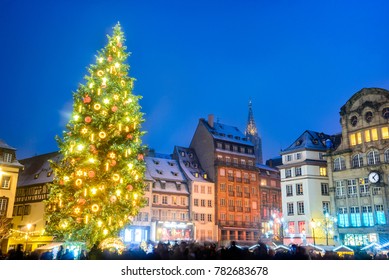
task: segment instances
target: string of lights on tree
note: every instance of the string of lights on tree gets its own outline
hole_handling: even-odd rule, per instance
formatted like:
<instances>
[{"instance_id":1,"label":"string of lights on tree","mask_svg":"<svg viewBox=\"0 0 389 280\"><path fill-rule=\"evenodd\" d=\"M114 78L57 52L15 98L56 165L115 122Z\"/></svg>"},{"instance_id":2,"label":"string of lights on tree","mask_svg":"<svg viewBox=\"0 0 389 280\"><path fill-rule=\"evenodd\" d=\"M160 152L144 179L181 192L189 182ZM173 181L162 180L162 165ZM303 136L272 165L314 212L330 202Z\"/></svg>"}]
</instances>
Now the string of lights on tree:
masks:
<instances>
[{"instance_id":1,"label":"string of lights on tree","mask_svg":"<svg viewBox=\"0 0 389 280\"><path fill-rule=\"evenodd\" d=\"M129 55L126 51L124 34L119 23L113 29L113 36L107 35L108 43L105 48L98 52L96 64L90 65L85 84L81 84L73 95L73 112L62 138L56 137L62 157L59 162L51 162L55 177L54 181L50 188L50 195L46 202L47 232L65 241L85 241L88 248L107 238L117 237L121 229L130 223L133 217L137 215L139 208L143 206L145 162L143 153L146 147L142 143L141 137L145 134L141 130L141 126L144 121L139 102L141 97L133 94L134 79L128 76L129 66L125 61Z\"/></svg>"}]
</instances>

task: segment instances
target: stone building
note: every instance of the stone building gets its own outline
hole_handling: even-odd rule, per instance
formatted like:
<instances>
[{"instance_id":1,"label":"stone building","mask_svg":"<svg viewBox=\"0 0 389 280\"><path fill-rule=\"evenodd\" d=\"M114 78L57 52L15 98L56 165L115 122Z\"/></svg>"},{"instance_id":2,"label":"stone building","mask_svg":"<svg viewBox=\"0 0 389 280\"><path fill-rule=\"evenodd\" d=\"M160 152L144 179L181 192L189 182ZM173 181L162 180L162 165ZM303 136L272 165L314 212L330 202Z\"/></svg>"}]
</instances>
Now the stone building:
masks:
<instances>
[{"instance_id":1,"label":"stone building","mask_svg":"<svg viewBox=\"0 0 389 280\"><path fill-rule=\"evenodd\" d=\"M333 213L337 213L337 228L340 242L345 245L354 246L361 246L376 242L381 244L389 241L388 209L389 197L388 183L389 169L389 91L378 88L363 88L352 96L340 109L341 135L341 143L330 146L327 155L328 173L330 180L331 205Z\"/></svg>"}]
</instances>

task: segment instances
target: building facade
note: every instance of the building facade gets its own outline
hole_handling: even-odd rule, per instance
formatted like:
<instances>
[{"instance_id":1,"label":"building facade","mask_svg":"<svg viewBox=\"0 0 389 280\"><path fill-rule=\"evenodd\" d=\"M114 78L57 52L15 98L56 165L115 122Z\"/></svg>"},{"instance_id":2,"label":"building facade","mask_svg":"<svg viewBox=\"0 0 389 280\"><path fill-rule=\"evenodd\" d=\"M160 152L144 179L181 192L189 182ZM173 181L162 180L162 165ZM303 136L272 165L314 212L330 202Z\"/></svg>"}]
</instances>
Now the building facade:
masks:
<instances>
[{"instance_id":1,"label":"building facade","mask_svg":"<svg viewBox=\"0 0 389 280\"><path fill-rule=\"evenodd\" d=\"M340 109L341 133L341 143L337 145L331 145L328 150L327 157L333 212L337 214L337 228L340 242L345 245L352 246L362 246L376 242L381 244L389 241L388 209L389 197L388 185L389 167L389 91L378 88L363 88L352 96Z\"/></svg>"},{"instance_id":2,"label":"building facade","mask_svg":"<svg viewBox=\"0 0 389 280\"><path fill-rule=\"evenodd\" d=\"M207 173L212 181L215 182L215 219L218 230L218 240L221 245L229 244L233 239L241 244L253 244L259 239L260 235L259 227L260 225L260 203L258 193L259 184L257 171L255 165L255 161L254 146L244 135L238 128L216 122L214 122L213 115L209 115L208 120L200 119L197 127L192 139L190 146L196 153L202 167Z\"/></svg>"},{"instance_id":3,"label":"building facade","mask_svg":"<svg viewBox=\"0 0 389 280\"><path fill-rule=\"evenodd\" d=\"M5 220L12 219L12 215L15 201L15 197L19 178L19 173L23 166L16 158L16 149L10 146L6 143L4 141L0 140L0 204L0 219ZM3 234L2 238L6 238L0 242L0 249L3 253L7 252L8 242L6 231L6 229L2 229Z\"/></svg>"},{"instance_id":4,"label":"building facade","mask_svg":"<svg viewBox=\"0 0 389 280\"><path fill-rule=\"evenodd\" d=\"M327 140L332 139L330 135L309 130L307 130L288 147L281 152L282 160L282 165L278 166L281 174L283 225L284 244L308 244L334 245L334 235L335 225L329 221L330 215L336 215L331 209L331 203L329 187L329 181L327 169L327 162L324 156L327 150Z\"/></svg>"},{"instance_id":5,"label":"building facade","mask_svg":"<svg viewBox=\"0 0 389 280\"><path fill-rule=\"evenodd\" d=\"M194 224L195 231L194 234L194 240L204 243L205 242L217 242L217 227L215 223L215 185L209 178L207 173L202 169L195 152L193 149L175 146L173 156L179 164L187 180L190 195L189 208L189 218Z\"/></svg>"}]
</instances>

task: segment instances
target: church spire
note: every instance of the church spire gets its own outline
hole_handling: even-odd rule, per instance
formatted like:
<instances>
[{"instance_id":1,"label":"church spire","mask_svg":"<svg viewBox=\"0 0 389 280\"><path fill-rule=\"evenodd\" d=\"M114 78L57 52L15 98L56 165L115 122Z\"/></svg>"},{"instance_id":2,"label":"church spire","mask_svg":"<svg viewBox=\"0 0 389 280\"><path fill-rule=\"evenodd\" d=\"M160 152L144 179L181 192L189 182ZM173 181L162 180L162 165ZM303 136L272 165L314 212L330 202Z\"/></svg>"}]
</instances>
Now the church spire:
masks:
<instances>
[{"instance_id":1,"label":"church spire","mask_svg":"<svg viewBox=\"0 0 389 280\"><path fill-rule=\"evenodd\" d=\"M246 128L245 133L246 137L253 143L254 147L254 151L256 159L256 163L261 164L263 163L262 154L262 141L259 135L258 136L258 131L255 122L252 107L252 102L253 101L249 100L248 109L248 119Z\"/></svg>"}]
</instances>

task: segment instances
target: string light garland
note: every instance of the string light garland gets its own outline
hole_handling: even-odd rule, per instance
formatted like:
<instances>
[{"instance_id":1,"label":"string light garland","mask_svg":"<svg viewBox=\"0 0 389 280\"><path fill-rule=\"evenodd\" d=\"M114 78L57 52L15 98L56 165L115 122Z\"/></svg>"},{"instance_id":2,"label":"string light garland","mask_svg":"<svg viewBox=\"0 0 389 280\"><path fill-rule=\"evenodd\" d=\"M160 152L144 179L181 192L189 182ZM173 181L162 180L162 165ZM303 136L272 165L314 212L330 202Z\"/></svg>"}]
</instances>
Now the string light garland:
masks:
<instances>
[{"instance_id":1,"label":"string light garland","mask_svg":"<svg viewBox=\"0 0 389 280\"><path fill-rule=\"evenodd\" d=\"M73 95L74 100L72 117L67 126L61 138L57 137L58 144L63 157L60 162L51 162L55 177L54 181L50 186L50 194L46 202L47 232L66 242L85 242L86 246L90 248L108 238L116 238L121 230L132 221L122 218L136 216L139 210L143 206L144 182L145 165L143 154L146 148L142 143L141 138L144 134L140 127L144 121L139 102L141 97L132 94L134 79L128 76L129 66L125 63L129 55L126 51L125 39L119 23L113 29L113 36L108 35L108 44L98 52L95 65L90 65L85 84L81 85Z\"/></svg>"}]
</instances>

